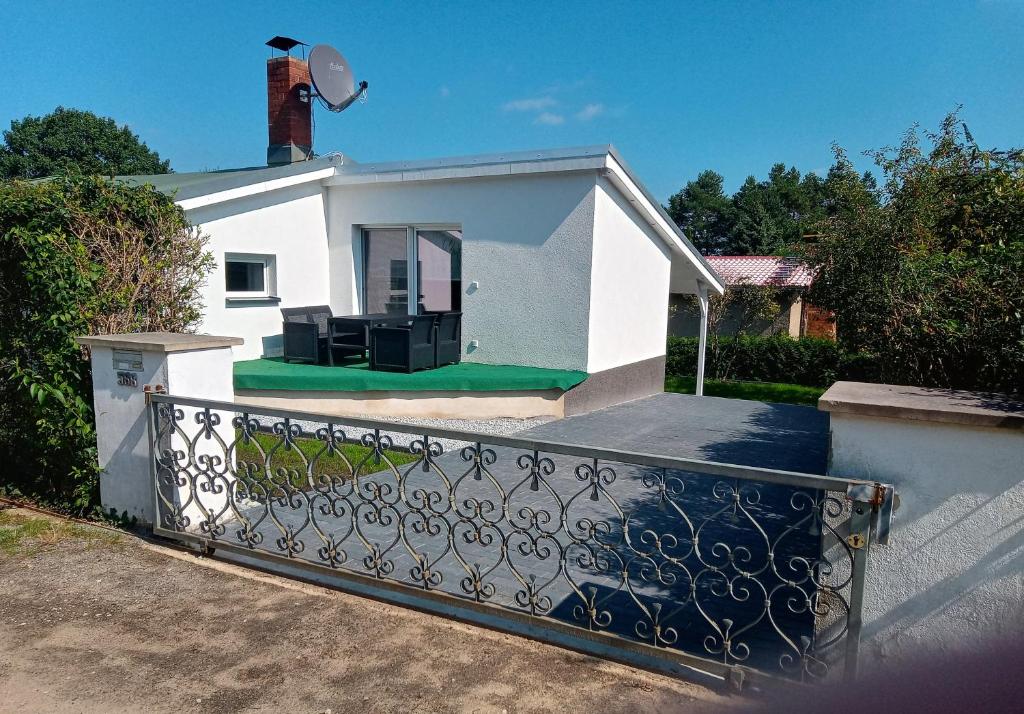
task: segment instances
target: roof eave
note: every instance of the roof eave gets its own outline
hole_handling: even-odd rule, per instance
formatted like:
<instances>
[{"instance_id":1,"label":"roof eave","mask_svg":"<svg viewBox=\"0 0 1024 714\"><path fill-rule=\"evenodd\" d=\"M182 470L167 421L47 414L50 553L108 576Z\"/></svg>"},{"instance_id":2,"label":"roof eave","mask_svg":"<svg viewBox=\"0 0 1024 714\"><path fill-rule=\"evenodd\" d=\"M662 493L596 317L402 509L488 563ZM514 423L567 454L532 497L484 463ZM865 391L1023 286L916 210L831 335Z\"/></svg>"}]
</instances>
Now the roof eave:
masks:
<instances>
[{"instance_id":1,"label":"roof eave","mask_svg":"<svg viewBox=\"0 0 1024 714\"><path fill-rule=\"evenodd\" d=\"M313 182L322 181L335 175L335 167L327 167L316 170L248 184L239 187L217 192L203 194L190 198L181 199L176 197L175 201L183 210L187 211L225 202Z\"/></svg>"},{"instance_id":2,"label":"roof eave","mask_svg":"<svg viewBox=\"0 0 1024 714\"><path fill-rule=\"evenodd\" d=\"M320 180L331 175L346 159L331 156L277 167L263 167L211 173L209 179L175 187L170 179L176 174L153 176L118 176L113 178L135 185L153 185L160 191L170 195L179 206L187 210L300 184Z\"/></svg>"},{"instance_id":3,"label":"roof eave","mask_svg":"<svg viewBox=\"0 0 1024 714\"><path fill-rule=\"evenodd\" d=\"M672 251L687 258L698 271L698 280L720 295L726 290L724 282L668 215L661 205L639 180L611 144L561 149L491 154L400 162L357 164L333 156L286 166L227 174L221 179L183 188L174 194L176 203L186 211L316 181L325 186L355 185L519 175L538 173L595 170L601 172L637 209Z\"/></svg>"},{"instance_id":4,"label":"roof eave","mask_svg":"<svg viewBox=\"0 0 1024 714\"><path fill-rule=\"evenodd\" d=\"M724 282L668 215L661 205L636 177L621 158L614 146L609 146L606 167L606 175L617 189L639 210L644 214L649 224L675 252L684 256L693 264L700 276L699 281L704 283L720 296L726 291Z\"/></svg>"},{"instance_id":5,"label":"roof eave","mask_svg":"<svg viewBox=\"0 0 1024 714\"><path fill-rule=\"evenodd\" d=\"M597 169L603 166L609 147L602 145L549 150L499 153L409 161L377 163L367 163L340 169L336 176L325 183L330 186L393 183L436 180L474 178Z\"/></svg>"}]
</instances>

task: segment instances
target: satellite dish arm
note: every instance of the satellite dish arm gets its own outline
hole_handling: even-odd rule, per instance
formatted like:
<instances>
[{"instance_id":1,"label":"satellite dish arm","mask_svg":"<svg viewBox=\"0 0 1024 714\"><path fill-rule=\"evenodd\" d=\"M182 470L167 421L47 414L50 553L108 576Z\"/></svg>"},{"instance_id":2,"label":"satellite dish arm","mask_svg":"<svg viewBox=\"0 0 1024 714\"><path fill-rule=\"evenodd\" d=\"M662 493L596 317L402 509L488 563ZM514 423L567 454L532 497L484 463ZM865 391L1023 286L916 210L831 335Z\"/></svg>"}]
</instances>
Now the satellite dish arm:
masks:
<instances>
[{"instance_id":1,"label":"satellite dish arm","mask_svg":"<svg viewBox=\"0 0 1024 714\"><path fill-rule=\"evenodd\" d=\"M361 81L356 90L347 98L340 103L335 105L327 103L329 110L333 112L341 112L362 96L368 87L368 83L365 81Z\"/></svg>"}]
</instances>

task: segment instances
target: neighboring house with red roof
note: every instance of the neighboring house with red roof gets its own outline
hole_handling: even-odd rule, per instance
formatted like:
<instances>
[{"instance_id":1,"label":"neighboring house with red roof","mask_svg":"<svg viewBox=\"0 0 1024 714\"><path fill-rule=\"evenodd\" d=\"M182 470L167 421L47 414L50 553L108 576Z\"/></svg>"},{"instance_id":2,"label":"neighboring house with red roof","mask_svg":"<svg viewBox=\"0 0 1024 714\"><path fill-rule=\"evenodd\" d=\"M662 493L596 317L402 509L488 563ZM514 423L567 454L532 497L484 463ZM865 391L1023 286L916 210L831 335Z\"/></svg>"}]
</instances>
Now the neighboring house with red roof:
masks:
<instances>
[{"instance_id":1,"label":"neighboring house with red roof","mask_svg":"<svg viewBox=\"0 0 1024 714\"><path fill-rule=\"evenodd\" d=\"M807 303L803 297L813 282L813 273L805 263L797 258L778 256L706 256L707 262L723 280L728 290L739 290L752 286L777 288L779 292L779 310L772 319L755 321L748 334L763 335L787 334L792 337L808 336L835 339L835 324L830 313ZM669 300L673 308L669 323L670 335L697 336L700 317L695 304L687 296L673 294ZM732 314L727 313L719 327L719 334L734 334L742 324L749 321L735 311L743 309L738 305L730 307Z\"/></svg>"}]
</instances>

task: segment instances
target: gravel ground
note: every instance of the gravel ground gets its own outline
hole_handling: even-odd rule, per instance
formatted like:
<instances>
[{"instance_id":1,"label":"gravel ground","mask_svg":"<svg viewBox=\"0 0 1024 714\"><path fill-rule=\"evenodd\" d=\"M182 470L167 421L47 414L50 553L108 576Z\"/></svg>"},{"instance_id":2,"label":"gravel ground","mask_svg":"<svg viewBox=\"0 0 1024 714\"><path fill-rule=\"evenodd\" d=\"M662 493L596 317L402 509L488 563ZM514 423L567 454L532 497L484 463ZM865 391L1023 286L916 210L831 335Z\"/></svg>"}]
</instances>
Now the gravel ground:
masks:
<instances>
[{"instance_id":1,"label":"gravel ground","mask_svg":"<svg viewBox=\"0 0 1024 714\"><path fill-rule=\"evenodd\" d=\"M704 711L743 706L743 702L698 686L519 638L198 557L124 536L117 541L83 538L78 530L64 537L0 552L0 710L34 712L191 711L374 712L645 712Z\"/></svg>"},{"instance_id":2,"label":"gravel ground","mask_svg":"<svg viewBox=\"0 0 1024 714\"><path fill-rule=\"evenodd\" d=\"M429 427L437 429L458 430L493 435L508 436L552 421L552 417L536 417L527 419L503 418L479 420L429 418L411 418L391 419L390 421L397 423ZM408 447L411 441L423 437L413 433L394 431L382 431L382 434L390 437L395 445ZM463 448L468 442L446 439L436 439L447 453ZM325 424L319 422L295 421L306 432L311 435ZM339 421L334 424L350 433L349 436L357 437L364 433L363 429L353 427L345 430L344 417L338 417ZM253 415L260 423L269 427L280 420L274 417L264 417ZM379 416L357 417L376 422L381 421Z\"/></svg>"}]
</instances>

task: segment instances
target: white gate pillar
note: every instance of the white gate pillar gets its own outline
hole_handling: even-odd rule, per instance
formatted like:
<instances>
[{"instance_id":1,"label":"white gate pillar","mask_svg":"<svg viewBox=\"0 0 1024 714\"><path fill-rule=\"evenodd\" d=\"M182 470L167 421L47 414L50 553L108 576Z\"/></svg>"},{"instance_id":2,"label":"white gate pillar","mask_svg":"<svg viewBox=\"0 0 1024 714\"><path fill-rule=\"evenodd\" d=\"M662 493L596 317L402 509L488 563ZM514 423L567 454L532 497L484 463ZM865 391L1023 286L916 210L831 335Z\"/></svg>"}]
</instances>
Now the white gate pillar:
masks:
<instances>
[{"instance_id":1,"label":"white gate pillar","mask_svg":"<svg viewBox=\"0 0 1024 714\"><path fill-rule=\"evenodd\" d=\"M151 473L145 385L160 386L176 396L228 401L234 400L232 346L243 344L242 338L172 333L142 333L138 334L87 336L77 338L78 343L90 347L93 382L93 394L97 431L98 462L101 469L100 490L102 507L150 524L154 521L154 493ZM223 419L220 428L231 429L229 418L225 427Z\"/></svg>"},{"instance_id":2,"label":"white gate pillar","mask_svg":"<svg viewBox=\"0 0 1024 714\"><path fill-rule=\"evenodd\" d=\"M706 284L698 282L698 290L697 297L700 311L699 332L695 394L703 397L704 387L705 359L709 311L709 302L708 289Z\"/></svg>"}]
</instances>

